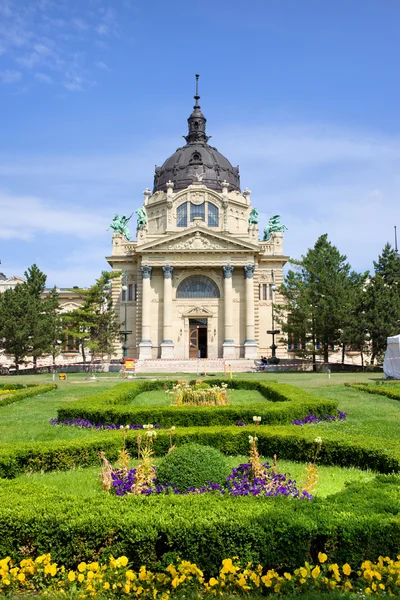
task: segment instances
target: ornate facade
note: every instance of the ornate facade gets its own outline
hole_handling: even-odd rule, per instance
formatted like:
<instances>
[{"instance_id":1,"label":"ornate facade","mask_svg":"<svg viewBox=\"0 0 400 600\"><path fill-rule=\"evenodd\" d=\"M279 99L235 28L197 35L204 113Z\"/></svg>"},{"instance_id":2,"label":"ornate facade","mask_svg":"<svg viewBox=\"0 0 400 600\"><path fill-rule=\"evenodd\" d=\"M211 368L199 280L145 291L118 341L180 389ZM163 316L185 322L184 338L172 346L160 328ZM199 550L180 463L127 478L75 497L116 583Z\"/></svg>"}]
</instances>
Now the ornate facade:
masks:
<instances>
[{"instance_id":1,"label":"ornate facade","mask_svg":"<svg viewBox=\"0 0 400 600\"><path fill-rule=\"evenodd\" d=\"M265 241L260 241L257 213L252 207L250 190L240 190L239 171L213 147L209 146L206 134L206 121L198 103L199 97L196 89L194 110L188 120L189 131L186 137L186 145L179 149L156 170L153 191L145 189L143 207L138 212L137 241L128 241L126 234L115 229L112 241L112 254L107 259L112 268L122 272L121 284L114 286L113 292L116 305L120 307L122 324L125 332L125 355L140 359L239 358L254 359L261 355L271 355L272 337L267 332L274 328L272 301L280 302L273 289L282 282L282 269L288 258L283 252L283 235L281 231L272 232ZM286 346L277 349L277 355L286 356Z\"/></svg>"}]
</instances>

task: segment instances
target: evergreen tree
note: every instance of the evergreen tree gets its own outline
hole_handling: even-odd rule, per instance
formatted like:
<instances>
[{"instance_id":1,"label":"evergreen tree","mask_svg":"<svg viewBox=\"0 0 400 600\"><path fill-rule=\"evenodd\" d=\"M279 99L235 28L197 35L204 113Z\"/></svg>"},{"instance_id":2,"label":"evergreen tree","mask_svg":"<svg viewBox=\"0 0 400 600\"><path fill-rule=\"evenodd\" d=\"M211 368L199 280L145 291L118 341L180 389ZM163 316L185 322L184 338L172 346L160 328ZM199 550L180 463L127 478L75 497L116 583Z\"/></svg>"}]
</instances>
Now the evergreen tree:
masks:
<instances>
[{"instance_id":1,"label":"evergreen tree","mask_svg":"<svg viewBox=\"0 0 400 600\"><path fill-rule=\"evenodd\" d=\"M19 284L13 289L6 290L3 294L0 294L0 345L7 354L13 355L16 369L18 371L20 366L29 354L31 347L30 339L29 300L29 295L25 284Z\"/></svg>"},{"instance_id":2,"label":"evergreen tree","mask_svg":"<svg viewBox=\"0 0 400 600\"><path fill-rule=\"evenodd\" d=\"M80 345L83 361L86 362L88 349L92 353L92 362L97 354L103 358L106 355L110 356L113 352L115 343L119 338L121 325L112 305L111 285L113 279L120 276L120 272L103 272L95 284L88 289L73 289L83 300L82 305L66 316L68 327L67 331L69 336L77 339Z\"/></svg>"},{"instance_id":3,"label":"evergreen tree","mask_svg":"<svg viewBox=\"0 0 400 600\"><path fill-rule=\"evenodd\" d=\"M288 335L288 339L306 346L305 353L311 354L315 363L316 347L320 346L324 361L329 361L329 350L340 344L343 326L345 321L345 316L349 309L355 277L345 256L340 253L328 240L326 233L318 238L314 248L308 250L301 260L290 262L296 267L296 271L290 270L280 291L286 301L283 305L275 307L278 313L278 319L284 332Z\"/></svg>"},{"instance_id":4,"label":"evergreen tree","mask_svg":"<svg viewBox=\"0 0 400 600\"><path fill-rule=\"evenodd\" d=\"M387 341L387 337L395 335L400 332L400 259L390 244L386 244L381 254L376 262L374 261L375 274L370 280L367 287L366 302L366 312L367 328L369 332L371 344L371 353L372 363L376 360L382 360L386 349Z\"/></svg>"}]
</instances>

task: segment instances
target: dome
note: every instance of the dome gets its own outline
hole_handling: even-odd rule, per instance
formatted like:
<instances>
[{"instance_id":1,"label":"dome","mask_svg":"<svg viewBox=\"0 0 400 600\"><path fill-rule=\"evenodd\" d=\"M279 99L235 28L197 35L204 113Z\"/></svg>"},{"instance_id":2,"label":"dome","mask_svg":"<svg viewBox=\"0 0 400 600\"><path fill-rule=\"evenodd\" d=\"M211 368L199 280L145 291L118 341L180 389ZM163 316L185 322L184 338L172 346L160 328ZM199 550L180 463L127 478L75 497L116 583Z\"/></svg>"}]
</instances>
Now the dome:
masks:
<instances>
[{"instance_id":1,"label":"dome","mask_svg":"<svg viewBox=\"0 0 400 600\"><path fill-rule=\"evenodd\" d=\"M160 191L166 191L166 183L171 180L174 184L174 193L184 189L194 182L201 181L205 186L218 192L222 191L222 183L225 179L229 186L229 190L235 190L240 191L240 180L238 167L233 167L229 161L215 148L208 144L209 138L206 134L206 119L200 109L197 83L199 75L196 75L196 93L194 97L196 101L193 111L188 120L188 134L185 138L187 143L168 158L160 168L156 166L153 193Z\"/></svg>"}]
</instances>

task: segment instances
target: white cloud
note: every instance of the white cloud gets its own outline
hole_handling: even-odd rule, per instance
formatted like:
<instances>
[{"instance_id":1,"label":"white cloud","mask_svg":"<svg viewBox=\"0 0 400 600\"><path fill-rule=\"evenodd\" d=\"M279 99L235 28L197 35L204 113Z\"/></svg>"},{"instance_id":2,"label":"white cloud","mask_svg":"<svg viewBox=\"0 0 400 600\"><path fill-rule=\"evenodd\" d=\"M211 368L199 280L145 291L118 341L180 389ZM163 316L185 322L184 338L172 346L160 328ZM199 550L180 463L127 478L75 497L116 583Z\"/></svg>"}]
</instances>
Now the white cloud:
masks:
<instances>
[{"instance_id":1,"label":"white cloud","mask_svg":"<svg viewBox=\"0 0 400 600\"><path fill-rule=\"evenodd\" d=\"M43 73L41 73L37 72L36 74L35 72L35 79L36 79L41 82L47 83L51 83L53 81L51 77Z\"/></svg>"},{"instance_id":2,"label":"white cloud","mask_svg":"<svg viewBox=\"0 0 400 600\"><path fill-rule=\"evenodd\" d=\"M100 69L107 71L110 71L110 67L109 69L108 65L101 61L99 61L95 63L95 66Z\"/></svg>"},{"instance_id":3,"label":"white cloud","mask_svg":"<svg viewBox=\"0 0 400 600\"><path fill-rule=\"evenodd\" d=\"M104 6L102 0L92 0L89 7L88 3L72 3L67 0L50 1L24 0L14 0L10 2L0 0L0 53L15 62L23 70L36 69L71 92L81 91L94 84L90 73L93 68L90 47L96 45L99 38L109 38L110 42L120 36L120 28L124 18L121 11L117 12L118 18L112 9ZM100 60L96 68L107 70L106 62ZM11 80L6 71L2 82L12 83L17 80Z\"/></svg>"},{"instance_id":4,"label":"white cloud","mask_svg":"<svg viewBox=\"0 0 400 600\"><path fill-rule=\"evenodd\" d=\"M4 192L0 192L0 221L2 225L0 236L2 231L4 239L9 239L13 236L19 239L37 239L39 235L60 235L71 236L86 240L92 236L99 235L99 232L104 232L108 224L107 218L78 206L70 205L64 208L56 208L57 202L46 202L37 197L12 195Z\"/></svg>"},{"instance_id":5,"label":"white cloud","mask_svg":"<svg viewBox=\"0 0 400 600\"><path fill-rule=\"evenodd\" d=\"M7 84L11 84L19 82L22 78L22 73L18 71L14 70L6 70L1 72L0 73L0 81L3 83Z\"/></svg>"},{"instance_id":6,"label":"white cloud","mask_svg":"<svg viewBox=\"0 0 400 600\"><path fill-rule=\"evenodd\" d=\"M214 135L220 151L224 154L224 148L235 150L226 153L233 164L239 163L242 179L242 187L248 186L252 191L251 203L260 210L260 228L265 227L271 214L280 214L282 222L290 228L285 234L285 252L296 258L307 251L321 234L328 233L329 238L348 258L353 267L359 270L370 268L387 241L393 242L393 226L400 221L399 197L400 193L400 177L397 172L400 159L400 138L370 133L309 124L303 125L240 128L227 135L222 132Z\"/></svg>"}]
</instances>

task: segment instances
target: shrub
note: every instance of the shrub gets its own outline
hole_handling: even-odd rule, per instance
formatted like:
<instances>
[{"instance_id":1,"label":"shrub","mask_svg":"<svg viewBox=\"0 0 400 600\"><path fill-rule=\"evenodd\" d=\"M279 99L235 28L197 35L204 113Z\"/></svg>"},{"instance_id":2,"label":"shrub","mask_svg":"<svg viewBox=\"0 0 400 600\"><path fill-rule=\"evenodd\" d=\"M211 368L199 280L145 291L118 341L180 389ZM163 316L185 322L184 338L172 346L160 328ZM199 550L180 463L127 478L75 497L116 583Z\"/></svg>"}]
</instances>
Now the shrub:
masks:
<instances>
[{"instance_id":1,"label":"shrub","mask_svg":"<svg viewBox=\"0 0 400 600\"><path fill-rule=\"evenodd\" d=\"M315 563L319 552L327 552L330 561L357 564L366 558L373 559L379 556L394 556L399 553L400 519L400 487L398 481L380 479L367 486L354 483L343 492L325 499L316 499L310 502L299 502L291 498L225 497L206 495L176 496L127 496L124 500L110 495L81 498L28 481L2 481L0 487L0 556L10 556L15 559L51 552L54 561L73 568L79 561L106 560L111 556L126 555L136 569L143 564L153 565L166 554L173 553L192 561L209 573L218 573L221 562L228 555L281 569L295 568L306 560Z\"/></svg>"},{"instance_id":2,"label":"shrub","mask_svg":"<svg viewBox=\"0 0 400 600\"><path fill-rule=\"evenodd\" d=\"M400 385L394 383L390 384L386 384L383 382L377 382L373 384L351 383L344 384L348 387L359 390L367 393L381 395L396 400L400 400Z\"/></svg>"},{"instance_id":3,"label":"shrub","mask_svg":"<svg viewBox=\"0 0 400 600\"><path fill-rule=\"evenodd\" d=\"M186 426L231 425L239 420L250 422L255 414L261 415L263 424L289 423L295 419L305 418L308 414L312 413L319 417L334 413L337 408L337 402L323 398L318 398L291 385L242 380L228 381L229 389L241 389L256 390L264 396L267 402L253 405L205 406L144 406L137 403L128 406L141 392L166 388L172 389L175 381L137 382L121 384L110 390L84 398L79 401L60 407L57 412L58 421L81 419L88 419L91 423L108 425L112 423L131 424L158 423L161 427ZM227 380L215 379L204 383L219 385L226 384ZM190 382L195 385L196 381Z\"/></svg>"},{"instance_id":4,"label":"shrub","mask_svg":"<svg viewBox=\"0 0 400 600\"><path fill-rule=\"evenodd\" d=\"M229 463L220 451L209 446L205 446L195 443L189 443L175 449L164 457L160 462L157 468L157 481L162 484L166 484L170 483L176 485L179 491L183 492L190 488L200 488L210 482L219 484L223 484L230 471Z\"/></svg>"},{"instance_id":5,"label":"shrub","mask_svg":"<svg viewBox=\"0 0 400 600\"><path fill-rule=\"evenodd\" d=\"M16 388L18 391L0 399L0 406L6 405L28 398L38 395L47 393L57 388L57 384L48 384L44 385L37 385L21 386L24 389ZM12 389L12 387L7 385L8 389ZM19 385L17 384L10 384L13 385ZM1 397L1 390L0 395Z\"/></svg>"}]
</instances>

